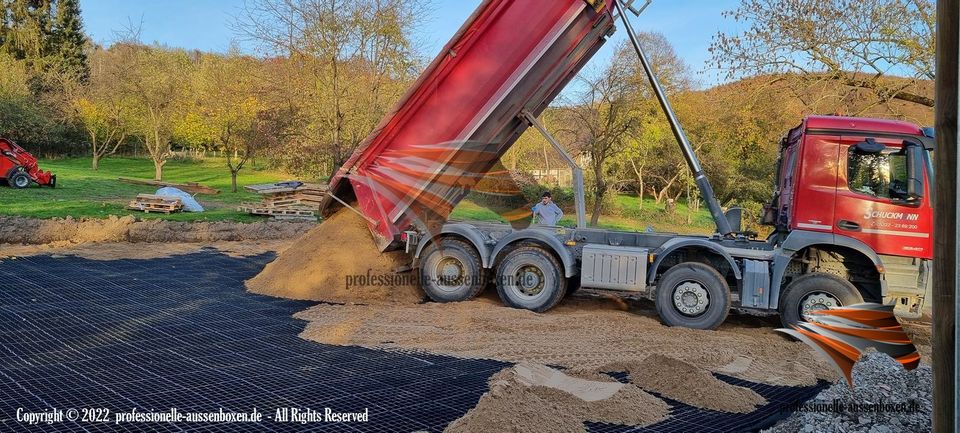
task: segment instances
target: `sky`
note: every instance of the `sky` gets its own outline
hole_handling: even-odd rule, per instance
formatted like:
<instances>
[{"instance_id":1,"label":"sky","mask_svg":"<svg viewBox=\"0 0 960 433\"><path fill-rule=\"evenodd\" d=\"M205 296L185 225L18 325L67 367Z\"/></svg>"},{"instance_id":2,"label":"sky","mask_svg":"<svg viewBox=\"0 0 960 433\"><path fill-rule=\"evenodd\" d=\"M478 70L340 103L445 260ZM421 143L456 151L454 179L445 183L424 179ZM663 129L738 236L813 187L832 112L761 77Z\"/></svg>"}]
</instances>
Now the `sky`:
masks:
<instances>
[{"instance_id":1,"label":"sky","mask_svg":"<svg viewBox=\"0 0 960 433\"><path fill-rule=\"evenodd\" d=\"M108 0L80 0L85 29L95 42L109 45L117 35L132 24L141 28L141 40L148 43L157 42L172 47L222 52L226 51L236 37L231 25L247 0L174 0L152 1ZM708 67L709 54L708 50L712 37L719 31L727 32L736 28L734 21L722 17L722 12L736 7L738 0L655 0L640 17L630 16L636 30L662 33L696 74L696 78L702 86L708 87L723 81L723 77ZM477 0L432 0L433 10L421 26L417 38L421 43L422 56L432 59L481 1ZM626 38L624 30L619 30L592 62L596 65L609 58L616 43Z\"/></svg>"}]
</instances>

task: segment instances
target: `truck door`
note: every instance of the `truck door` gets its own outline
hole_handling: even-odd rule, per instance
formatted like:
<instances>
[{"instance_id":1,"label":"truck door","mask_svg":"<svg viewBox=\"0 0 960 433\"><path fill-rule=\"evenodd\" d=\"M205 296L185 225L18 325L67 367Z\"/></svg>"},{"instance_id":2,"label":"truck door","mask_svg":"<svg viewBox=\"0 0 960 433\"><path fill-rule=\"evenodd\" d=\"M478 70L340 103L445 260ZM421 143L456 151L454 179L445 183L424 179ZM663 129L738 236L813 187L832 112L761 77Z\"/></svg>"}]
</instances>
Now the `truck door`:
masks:
<instances>
[{"instance_id":1,"label":"truck door","mask_svg":"<svg viewBox=\"0 0 960 433\"><path fill-rule=\"evenodd\" d=\"M836 202L834 217L834 230L836 234L852 237L865 243L879 254L925 258L932 258L932 210L930 206L928 184L924 169L916 170L918 179L908 177L908 166L914 163L920 153L911 151L910 146L904 146L904 138L860 136L841 136ZM918 199L909 196L907 184L912 181L914 190L923 196Z\"/></svg>"},{"instance_id":2,"label":"truck door","mask_svg":"<svg viewBox=\"0 0 960 433\"><path fill-rule=\"evenodd\" d=\"M834 213L838 174L838 148L836 144L840 137L836 135L824 135L807 133L804 139L797 163L797 174L792 181L795 186L790 222L790 228L813 231L831 232Z\"/></svg>"}]
</instances>

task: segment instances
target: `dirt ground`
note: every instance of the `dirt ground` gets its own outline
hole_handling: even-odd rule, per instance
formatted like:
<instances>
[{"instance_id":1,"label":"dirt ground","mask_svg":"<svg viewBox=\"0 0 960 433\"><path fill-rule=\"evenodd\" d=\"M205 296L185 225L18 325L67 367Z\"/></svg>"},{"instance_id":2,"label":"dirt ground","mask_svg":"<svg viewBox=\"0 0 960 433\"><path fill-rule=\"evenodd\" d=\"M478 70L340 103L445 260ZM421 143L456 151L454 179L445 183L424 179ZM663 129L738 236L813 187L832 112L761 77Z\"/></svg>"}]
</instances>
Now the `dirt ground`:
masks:
<instances>
[{"instance_id":1,"label":"dirt ground","mask_svg":"<svg viewBox=\"0 0 960 433\"><path fill-rule=\"evenodd\" d=\"M319 304L294 316L309 322L301 336L323 343L448 354L468 358L489 358L515 362L527 362L583 369L595 368L614 363L634 364L655 353L684 361L717 372L753 381L781 385L812 385L819 379L835 380L837 376L831 367L819 360L807 346L775 332L776 322L755 317L734 315L716 332L662 326L650 302L644 301L628 301L610 296L599 296L586 293L569 298L550 311L542 314L502 306L494 291L489 290L484 296L469 302L451 303L343 305Z\"/></svg>"},{"instance_id":2,"label":"dirt ground","mask_svg":"<svg viewBox=\"0 0 960 433\"><path fill-rule=\"evenodd\" d=\"M181 222L161 220L138 220L132 216L117 217L113 216L103 219L82 219L64 218L42 219L0 216L0 244L21 244L36 245L56 243L123 242L200 242L241 241L275 239L292 239L298 237L317 225L311 222L269 221L252 223L220 222Z\"/></svg>"},{"instance_id":3,"label":"dirt ground","mask_svg":"<svg viewBox=\"0 0 960 433\"><path fill-rule=\"evenodd\" d=\"M269 252L279 253L288 248L295 239L281 239L277 240L226 241L199 243L169 243L165 242L139 243L121 242L83 243L59 242L41 245L0 244L0 260L43 254L55 256L74 256L94 260L141 259L151 259L191 253L206 248L211 248L233 257L251 256Z\"/></svg>"}]
</instances>

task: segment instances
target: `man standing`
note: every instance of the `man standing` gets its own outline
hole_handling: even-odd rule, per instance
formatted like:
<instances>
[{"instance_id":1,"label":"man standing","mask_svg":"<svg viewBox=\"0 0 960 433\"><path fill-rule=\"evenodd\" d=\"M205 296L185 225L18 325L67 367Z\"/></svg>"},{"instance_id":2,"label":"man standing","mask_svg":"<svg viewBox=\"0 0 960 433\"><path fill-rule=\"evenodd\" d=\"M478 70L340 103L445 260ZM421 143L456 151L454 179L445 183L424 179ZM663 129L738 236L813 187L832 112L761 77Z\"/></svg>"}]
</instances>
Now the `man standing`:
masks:
<instances>
[{"instance_id":1,"label":"man standing","mask_svg":"<svg viewBox=\"0 0 960 433\"><path fill-rule=\"evenodd\" d=\"M555 226L563 215L562 211L552 200L552 195L548 190L541 195L541 202L536 204L532 209L534 217L533 219L533 223L542 225Z\"/></svg>"}]
</instances>

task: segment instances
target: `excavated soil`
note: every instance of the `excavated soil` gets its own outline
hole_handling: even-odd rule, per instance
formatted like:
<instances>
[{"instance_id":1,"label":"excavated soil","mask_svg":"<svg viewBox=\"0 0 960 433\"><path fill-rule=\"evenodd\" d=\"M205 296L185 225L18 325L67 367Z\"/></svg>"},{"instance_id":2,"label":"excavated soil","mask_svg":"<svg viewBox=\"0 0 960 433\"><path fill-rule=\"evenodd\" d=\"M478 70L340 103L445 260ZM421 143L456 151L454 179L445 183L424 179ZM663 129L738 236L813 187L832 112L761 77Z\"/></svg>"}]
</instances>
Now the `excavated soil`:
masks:
<instances>
[{"instance_id":1,"label":"excavated soil","mask_svg":"<svg viewBox=\"0 0 960 433\"><path fill-rule=\"evenodd\" d=\"M0 260L37 255L50 255L54 257L73 256L93 260L142 259L152 259L192 253L205 249L212 249L232 257L243 257L257 255L268 252L280 253L294 241L289 239L280 240L244 241L223 241L203 243L143 243L115 242L75 244L67 242L59 242L41 245L26 245L0 244Z\"/></svg>"},{"instance_id":2,"label":"excavated soil","mask_svg":"<svg viewBox=\"0 0 960 433\"><path fill-rule=\"evenodd\" d=\"M380 253L373 241L363 219L352 212L344 210L333 215L301 238L274 261L267 265L261 273L246 282L247 290L255 293L286 298L341 303L373 304L378 303L396 304L400 303L413 304L423 301L424 297L415 280L416 272L399 273L395 271L409 265L409 257L403 251ZM349 320L355 322L362 314Z\"/></svg>"},{"instance_id":3,"label":"excavated soil","mask_svg":"<svg viewBox=\"0 0 960 433\"><path fill-rule=\"evenodd\" d=\"M646 426L668 418L669 405L632 384L621 384L610 379L594 381L568 376L557 370L539 365L521 364L494 375L489 381L489 391L483 395L476 406L445 429L445 433L528 432L536 431L581 433L586 431L584 421L636 426Z\"/></svg>"},{"instance_id":4,"label":"excavated soil","mask_svg":"<svg viewBox=\"0 0 960 433\"><path fill-rule=\"evenodd\" d=\"M56 244L61 246L66 243L131 242L200 242L239 241L277 239L290 239L298 237L316 224L307 222L289 222L269 221L252 223L220 222L179 222L154 219L148 220L138 220L132 216L117 217L113 216L103 219L88 218L76 219L71 217L47 219L41 219L0 216L0 244Z\"/></svg>"},{"instance_id":5,"label":"excavated soil","mask_svg":"<svg viewBox=\"0 0 960 433\"><path fill-rule=\"evenodd\" d=\"M631 303L618 298L577 296L569 298L555 308L542 314L502 306L494 293L489 293L470 302L378 305L317 305L294 316L309 322L301 336L321 343L437 353L469 358L481 358L552 365L580 369L596 368L615 362L633 363L653 354L669 356L709 370L756 382L792 386L813 385L819 379L836 380L836 375L831 367L819 359L809 347L778 334L768 322L756 323L758 319L750 317L731 317L717 332L662 326L648 302Z\"/></svg>"},{"instance_id":6,"label":"excavated soil","mask_svg":"<svg viewBox=\"0 0 960 433\"><path fill-rule=\"evenodd\" d=\"M756 407L767 403L766 399L749 389L729 384L718 379L707 370L686 362L659 354L653 354L639 362L629 363L616 363L601 367L600 371L628 371L631 383L669 398L697 407L719 411L737 413L748 413L754 411Z\"/></svg>"}]
</instances>

